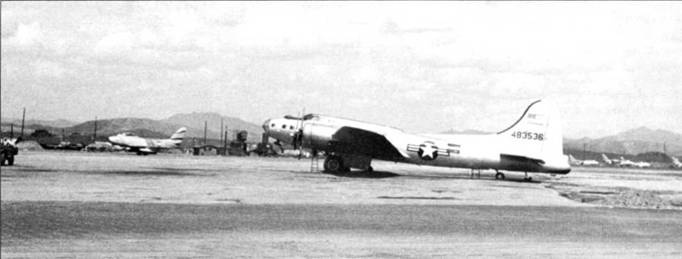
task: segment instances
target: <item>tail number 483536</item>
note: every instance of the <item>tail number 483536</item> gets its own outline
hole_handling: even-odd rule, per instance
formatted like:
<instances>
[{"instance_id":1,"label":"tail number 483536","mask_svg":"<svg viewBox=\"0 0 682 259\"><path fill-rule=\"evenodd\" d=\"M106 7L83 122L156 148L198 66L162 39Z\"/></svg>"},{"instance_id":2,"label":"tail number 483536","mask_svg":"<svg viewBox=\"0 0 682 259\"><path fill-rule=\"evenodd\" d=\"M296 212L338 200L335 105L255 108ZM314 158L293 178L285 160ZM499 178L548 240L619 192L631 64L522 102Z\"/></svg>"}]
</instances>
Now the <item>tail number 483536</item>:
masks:
<instances>
[{"instance_id":1,"label":"tail number 483536","mask_svg":"<svg viewBox=\"0 0 682 259\"><path fill-rule=\"evenodd\" d=\"M544 139L544 134L542 133L531 132L525 131L515 131L514 133L513 131L511 136L515 138L522 139L534 140L543 141Z\"/></svg>"}]
</instances>

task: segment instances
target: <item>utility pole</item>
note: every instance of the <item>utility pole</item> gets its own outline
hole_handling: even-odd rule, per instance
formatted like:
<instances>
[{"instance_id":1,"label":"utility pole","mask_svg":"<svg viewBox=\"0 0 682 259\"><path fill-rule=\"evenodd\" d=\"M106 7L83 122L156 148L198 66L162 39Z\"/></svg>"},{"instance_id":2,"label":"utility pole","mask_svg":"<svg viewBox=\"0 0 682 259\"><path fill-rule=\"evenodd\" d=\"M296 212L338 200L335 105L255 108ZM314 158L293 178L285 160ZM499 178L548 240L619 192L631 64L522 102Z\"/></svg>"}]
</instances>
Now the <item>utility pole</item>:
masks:
<instances>
[{"instance_id":1,"label":"utility pole","mask_svg":"<svg viewBox=\"0 0 682 259\"><path fill-rule=\"evenodd\" d=\"M95 117L94 126L94 132L93 141L96 141L97 135L97 116Z\"/></svg>"},{"instance_id":2,"label":"utility pole","mask_svg":"<svg viewBox=\"0 0 682 259\"><path fill-rule=\"evenodd\" d=\"M586 160L586 143L583 143L583 160Z\"/></svg>"},{"instance_id":3,"label":"utility pole","mask_svg":"<svg viewBox=\"0 0 682 259\"><path fill-rule=\"evenodd\" d=\"M221 118L220 131L220 141L222 144L223 140L223 118Z\"/></svg>"},{"instance_id":4,"label":"utility pole","mask_svg":"<svg viewBox=\"0 0 682 259\"><path fill-rule=\"evenodd\" d=\"M24 131L25 115L26 110L24 106L23 110L22 121L21 128L21 132L20 136L23 140Z\"/></svg>"},{"instance_id":5,"label":"utility pole","mask_svg":"<svg viewBox=\"0 0 682 259\"><path fill-rule=\"evenodd\" d=\"M224 155L227 155L228 154L227 149L227 144L228 132L228 128L229 127L225 126L224 136L223 143L225 152Z\"/></svg>"},{"instance_id":6,"label":"utility pole","mask_svg":"<svg viewBox=\"0 0 682 259\"><path fill-rule=\"evenodd\" d=\"M13 138L13 124L14 123L10 124L10 138Z\"/></svg>"},{"instance_id":7,"label":"utility pole","mask_svg":"<svg viewBox=\"0 0 682 259\"><path fill-rule=\"evenodd\" d=\"M207 121L205 121L204 134L204 145L208 144L207 143Z\"/></svg>"},{"instance_id":8,"label":"utility pole","mask_svg":"<svg viewBox=\"0 0 682 259\"><path fill-rule=\"evenodd\" d=\"M666 148L666 144L667 143L663 142L663 153L666 154L667 152Z\"/></svg>"}]
</instances>

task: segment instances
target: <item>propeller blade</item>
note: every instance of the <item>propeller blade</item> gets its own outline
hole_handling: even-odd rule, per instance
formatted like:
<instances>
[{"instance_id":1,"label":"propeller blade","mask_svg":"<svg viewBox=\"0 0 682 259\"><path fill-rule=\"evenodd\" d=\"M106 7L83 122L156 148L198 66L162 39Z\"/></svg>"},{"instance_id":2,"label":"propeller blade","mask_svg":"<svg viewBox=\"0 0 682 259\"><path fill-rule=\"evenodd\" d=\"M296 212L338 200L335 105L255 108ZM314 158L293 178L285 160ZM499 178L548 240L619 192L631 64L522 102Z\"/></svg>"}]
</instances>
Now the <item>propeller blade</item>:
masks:
<instances>
[{"instance_id":1,"label":"propeller blade","mask_svg":"<svg viewBox=\"0 0 682 259\"><path fill-rule=\"evenodd\" d=\"M290 115L285 115L284 117L285 119L298 120L303 120L303 118Z\"/></svg>"}]
</instances>

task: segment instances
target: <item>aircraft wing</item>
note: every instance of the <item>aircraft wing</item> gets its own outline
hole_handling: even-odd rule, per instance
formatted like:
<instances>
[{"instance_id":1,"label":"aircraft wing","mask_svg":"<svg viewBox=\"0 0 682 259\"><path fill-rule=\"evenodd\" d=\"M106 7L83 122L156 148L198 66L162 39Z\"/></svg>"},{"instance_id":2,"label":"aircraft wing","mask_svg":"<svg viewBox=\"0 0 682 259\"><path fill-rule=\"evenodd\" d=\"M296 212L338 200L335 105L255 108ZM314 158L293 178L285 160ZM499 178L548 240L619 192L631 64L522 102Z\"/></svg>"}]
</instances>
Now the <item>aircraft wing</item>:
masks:
<instances>
[{"instance_id":1,"label":"aircraft wing","mask_svg":"<svg viewBox=\"0 0 682 259\"><path fill-rule=\"evenodd\" d=\"M332 137L330 144L333 150L344 153L350 153L371 156L379 159L391 161L398 161L407 158L407 156L401 153L397 147L384 135L370 130L357 128L355 127L344 126L339 129Z\"/></svg>"}]
</instances>

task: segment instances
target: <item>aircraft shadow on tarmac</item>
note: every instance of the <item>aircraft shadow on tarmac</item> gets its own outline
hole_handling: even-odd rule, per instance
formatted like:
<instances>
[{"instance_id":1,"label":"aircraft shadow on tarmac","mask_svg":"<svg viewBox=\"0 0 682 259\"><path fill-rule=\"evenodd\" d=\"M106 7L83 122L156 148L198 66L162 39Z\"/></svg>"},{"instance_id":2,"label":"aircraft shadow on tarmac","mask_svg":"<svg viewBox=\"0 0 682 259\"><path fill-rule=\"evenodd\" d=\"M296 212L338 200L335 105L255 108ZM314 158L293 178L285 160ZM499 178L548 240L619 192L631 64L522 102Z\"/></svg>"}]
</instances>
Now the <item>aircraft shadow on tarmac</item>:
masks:
<instances>
[{"instance_id":1,"label":"aircraft shadow on tarmac","mask_svg":"<svg viewBox=\"0 0 682 259\"><path fill-rule=\"evenodd\" d=\"M143 170L119 170L101 171L95 173L104 174L132 175L149 176L208 176L207 172L212 170L193 169L175 168L164 168L154 167Z\"/></svg>"},{"instance_id":2,"label":"aircraft shadow on tarmac","mask_svg":"<svg viewBox=\"0 0 682 259\"><path fill-rule=\"evenodd\" d=\"M58 169L53 169L37 168L30 166L17 166L15 168L22 172L45 173L71 173L95 175L117 175L140 176L205 176L210 175L209 170L195 169L169 168L159 168L155 167L151 168L147 168L140 170L90 170Z\"/></svg>"},{"instance_id":3,"label":"aircraft shadow on tarmac","mask_svg":"<svg viewBox=\"0 0 682 259\"><path fill-rule=\"evenodd\" d=\"M324 171L320 173L332 175L339 177L358 178L387 178L403 176L398 174L390 172L382 171L375 171L371 172L365 171L361 171L339 172L324 172Z\"/></svg>"},{"instance_id":4,"label":"aircraft shadow on tarmac","mask_svg":"<svg viewBox=\"0 0 682 259\"><path fill-rule=\"evenodd\" d=\"M514 175L503 180L496 180L494 176L490 177L478 176L471 177L471 174L448 174L446 175L441 173L437 174L401 174L385 171L374 171L372 172L364 171L338 172L334 173L324 171L320 173L332 175L339 177L356 178L384 178L403 177L415 179L432 180L462 179L473 180L493 181L510 182L518 182L538 184L542 182L537 179L531 181L527 181L520 175L518 176Z\"/></svg>"}]
</instances>

